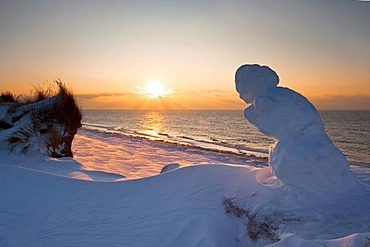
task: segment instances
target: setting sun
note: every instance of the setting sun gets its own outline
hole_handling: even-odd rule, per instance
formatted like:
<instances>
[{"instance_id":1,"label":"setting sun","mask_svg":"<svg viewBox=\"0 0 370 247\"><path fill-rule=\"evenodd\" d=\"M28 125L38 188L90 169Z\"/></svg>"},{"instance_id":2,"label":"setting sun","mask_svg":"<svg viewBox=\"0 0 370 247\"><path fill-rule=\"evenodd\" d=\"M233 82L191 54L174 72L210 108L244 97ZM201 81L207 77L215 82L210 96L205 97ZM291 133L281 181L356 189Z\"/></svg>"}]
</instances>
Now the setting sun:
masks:
<instances>
[{"instance_id":1,"label":"setting sun","mask_svg":"<svg viewBox=\"0 0 370 247\"><path fill-rule=\"evenodd\" d=\"M148 83L145 88L146 92L147 93L149 97L154 98L158 98L156 97L162 96L166 94L166 91L161 83L157 81L152 81Z\"/></svg>"},{"instance_id":2,"label":"setting sun","mask_svg":"<svg viewBox=\"0 0 370 247\"><path fill-rule=\"evenodd\" d=\"M167 96L173 94L173 89L169 88L166 89L161 82L157 81L150 81L152 82L148 82L145 87L140 86L136 86L136 88L138 91L138 93L148 98L150 98L155 99L155 98Z\"/></svg>"}]
</instances>

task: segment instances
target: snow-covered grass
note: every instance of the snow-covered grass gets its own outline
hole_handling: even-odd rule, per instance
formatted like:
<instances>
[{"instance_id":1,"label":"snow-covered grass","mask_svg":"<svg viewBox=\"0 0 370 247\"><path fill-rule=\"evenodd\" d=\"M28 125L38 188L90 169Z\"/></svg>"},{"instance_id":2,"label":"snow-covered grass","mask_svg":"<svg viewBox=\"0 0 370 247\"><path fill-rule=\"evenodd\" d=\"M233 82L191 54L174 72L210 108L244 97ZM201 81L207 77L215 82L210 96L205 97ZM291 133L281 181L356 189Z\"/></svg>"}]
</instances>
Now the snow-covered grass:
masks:
<instances>
[{"instance_id":1,"label":"snow-covered grass","mask_svg":"<svg viewBox=\"0 0 370 247\"><path fill-rule=\"evenodd\" d=\"M1 93L0 98L0 150L12 153L33 155L41 153L44 153L52 157L72 157L71 145L78 128L81 127L81 113L73 94L62 82L56 81L54 90L50 87L45 89L41 87L34 88L33 96L25 97L16 97L9 92Z\"/></svg>"},{"instance_id":2,"label":"snow-covered grass","mask_svg":"<svg viewBox=\"0 0 370 247\"><path fill-rule=\"evenodd\" d=\"M299 193L284 186L271 173L270 168L228 163L215 162L219 154L198 150L203 153L180 152L177 145L121 136L119 141L105 134L83 130L76 136L75 148L77 157L88 157L92 147L77 146L95 138L97 142L90 145L108 142L122 150L116 153L103 150L105 146L99 146L91 156L102 156L109 160L119 160L123 151L132 152L134 161L136 148L140 145L139 154L146 152L157 161L150 177L130 179L130 174L122 174L135 168L135 162L122 162L122 166L132 167L124 169L117 164L115 170L112 165L107 171L105 163L97 162L93 169L70 158L53 159L42 156L37 157L0 155L0 246L203 246L364 246L368 243L370 215L370 193L368 187L364 186L355 191L338 191L332 194ZM189 163L184 167L159 174L162 167L167 164L165 151L175 159L181 160L188 159ZM358 173L358 177L366 184L370 185L370 174L366 170ZM200 157L218 164L198 165L190 165L191 161L196 161ZM230 160L237 161L238 157L229 156ZM124 142L124 146L118 146L117 142ZM188 157L180 157L186 153Z\"/></svg>"}]
</instances>

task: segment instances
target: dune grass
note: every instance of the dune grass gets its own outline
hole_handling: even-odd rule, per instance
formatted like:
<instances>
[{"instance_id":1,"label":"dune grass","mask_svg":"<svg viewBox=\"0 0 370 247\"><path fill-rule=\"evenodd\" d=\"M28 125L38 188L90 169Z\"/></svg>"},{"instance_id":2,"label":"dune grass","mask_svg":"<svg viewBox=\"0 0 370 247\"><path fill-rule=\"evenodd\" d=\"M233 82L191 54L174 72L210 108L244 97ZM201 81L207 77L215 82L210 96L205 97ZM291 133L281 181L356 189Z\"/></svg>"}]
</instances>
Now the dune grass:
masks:
<instances>
[{"instance_id":1,"label":"dune grass","mask_svg":"<svg viewBox=\"0 0 370 247\"><path fill-rule=\"evenodd\" d=\"M32 140L36 139L38 143L44 143L43 149L52 157L73 157L71 148L73 139L78 130L81 126L82 114L76 99L71 89L66 86L60 79L51 84L46 84L35 86L31 92L32 94L28 96L17 96L7 91L0 94L0 104L5 103L10 104L4 117L0 121L0 129L14 129L13 134L6 140L10 151L14 150L22 150L23 153L27 153L29 149L33 145ZM17 146L23 146L18 149Z\"/></svg>"}]
</instances>

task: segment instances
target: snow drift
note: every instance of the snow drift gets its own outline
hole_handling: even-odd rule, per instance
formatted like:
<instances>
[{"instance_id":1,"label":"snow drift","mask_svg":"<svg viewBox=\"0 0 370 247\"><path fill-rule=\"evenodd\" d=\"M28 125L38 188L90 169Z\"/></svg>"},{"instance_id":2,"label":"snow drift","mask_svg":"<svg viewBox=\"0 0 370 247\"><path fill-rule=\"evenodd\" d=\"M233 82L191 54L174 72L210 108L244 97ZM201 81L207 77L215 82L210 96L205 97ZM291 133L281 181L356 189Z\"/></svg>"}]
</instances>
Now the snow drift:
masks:
<instances>
[{"instance_id":1,"label":"snow drift","mask_svg":"<svg viewBox=\"0 0 370 247\"><path fill-rule=\"evenodd\" d=\"M288 191L277 183L268 168L257 168L246 166L220 165L202 165L180 168L147 178L126 181L124 177L111 173L85 170L83 166L70 158L53 159L49 158L14 157L2 155L0 159L0 246L177 246L196 247L225 246L285 246L315 246L323 243L329 246L347 246L342 243L366 243L368 224L370 219L369 192L364 190L356 191L346 194L339 192L335 195L299 194Z\"/></svg>"}]
</instances>

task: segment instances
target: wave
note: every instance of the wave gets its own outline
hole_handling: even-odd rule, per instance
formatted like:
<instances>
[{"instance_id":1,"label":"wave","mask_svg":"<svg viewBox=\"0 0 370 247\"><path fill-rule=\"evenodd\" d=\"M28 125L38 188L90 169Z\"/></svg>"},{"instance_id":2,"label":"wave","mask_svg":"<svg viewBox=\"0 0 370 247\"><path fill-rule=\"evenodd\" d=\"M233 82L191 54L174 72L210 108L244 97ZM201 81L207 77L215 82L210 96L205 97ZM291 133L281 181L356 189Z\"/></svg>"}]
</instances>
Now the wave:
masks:
<instances>
[{"instance_id":1,"label":"wave","mask_svg":"<svg viewBox=\"0 0 370 247\"><path fill-rule=\"evenodd\" d=\"M182 133L176 133L158 132L152 129L140 129L140 130L125 128L121 126L116 126L101 124L83 122L83 129L108 134L115 134L117 137L122 136L137 138L143 138L154 141L170 143L181 146L185 146L188 148L199 149L207 151L227 153L235 155L239 155L249 157L258 158L266 161L268 157L268 150L266 149L249 147L244 144L246 143L252 145L259 142L258 137L255 141L252 136L251 139L236 137L238 138L229 138L231 141L220 140L221 138L208 137L202 133L201 136L185 135ZM350 164L353 168L358 167L369 167L369 163L362 161L367 159L365 154L363 160L356 160L353 156L346 154L347 158Z\"/></svg>"},{"instance_id":2,"label":"wave","mask_svg":"<svg viewBox=\"0 0 370 247\"><path fill-rule=\"evenodd\" d=\"M111 132L160 141L170 142L180 145L185 145L193 147L203 147L207 149L221 150L239 154L244 153L249 154L255 152L257 156L268 157L268 147L276 141L274 139L260 133L256 128L243 118L239 111L165 111L161 112L145 111L110 111L100 110L98 111L84 111L84 117L83 124L92 128L99 129L103 132ZM320 111L328 134L335 144L345 155L350 164L370 167L369 139L370 129L370 111L365 112L361 111L347 111L343 112L339 111Z\"/></svg>"},{"instance_id":3,"label":"wave","mask_svg":"<svg viewBox=\"0 0 370 247\"><path fill-rule=\"evenodd\" d=\"M143 130L134 130L126 129L121 127L105 125L101 124L89 123L83 123L83 128L87 130L95 131L107 134L113 134L132 137L137 138L143 138L155 141L165 142L189 147L194 148L216 152L231 153L229 154L242 155L258 158L265 159L268 157L268 150L247 147L241 144L232 144L225 141L219 140L216 138L209 138L205 137L189 136L181 134L160 132L151 129Z\"/></svg>"}]
</instances>

